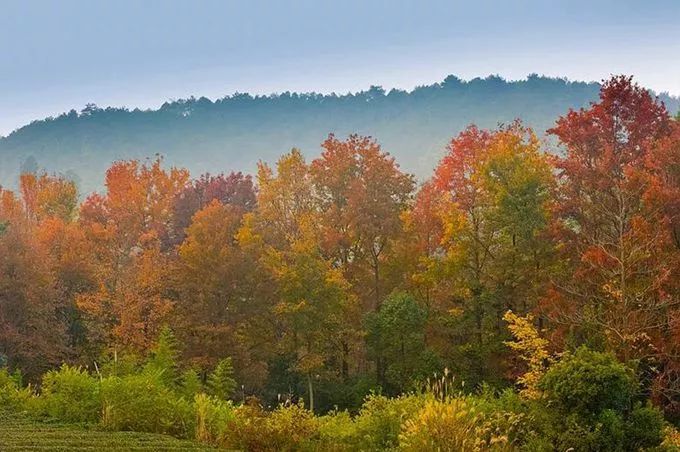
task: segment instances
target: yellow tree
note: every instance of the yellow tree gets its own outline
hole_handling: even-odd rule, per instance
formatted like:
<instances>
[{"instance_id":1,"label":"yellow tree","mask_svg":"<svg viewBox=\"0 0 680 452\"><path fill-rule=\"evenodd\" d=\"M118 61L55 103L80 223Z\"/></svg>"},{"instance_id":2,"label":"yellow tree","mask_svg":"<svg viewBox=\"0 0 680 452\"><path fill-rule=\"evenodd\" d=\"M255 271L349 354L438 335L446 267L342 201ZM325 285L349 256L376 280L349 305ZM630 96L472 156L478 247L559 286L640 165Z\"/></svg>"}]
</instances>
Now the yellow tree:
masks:
<instances>
[{"instance_id":1,"label":"yellow tree","mask_svg":"<svg viewBox=\"0 0 680 452\"><path fill-rule=\"evenodd\" d=\"M57 282L52 271L48 252L36 237L36 226L34 221L29 219L23 203L11 192L0 188L0 222L3 226L0 236L0 360L14 369L21 369L30 379L67 358L68 348L66 333L66 324L62 315L63 309L63 299Z\"/></svg>"},{"instance_id":2,"label":"yellow tree","mask_svg":"<svg viewBox=\"0 0 680 452\"><path fill-rule=\"evenodd\" d=\"M339 374L341 369L337 368L340 343L340 336L343 331L343 319L351 308L351 300L341 271L333 267L331 261L324 258L320 246L321 238L320 213L316 207L312 182L307 164L299 151L295 150L278 160L275 174L267 165L261 164L258 173L259 192L257 209L250 217L242 236L260 243L260 262L275 284L274 311L278 325L280 352L286 356L292 356L291 370L306 377L310 409L314 409L314 379Z\"/></svg>"},{"instance_id":3,"label":"yellow tree","mask_svg":"<svg viewBox=\"0 0 680 452\"><path fill-rule=\"evenodd\" d=\"M267 294L270 288L266 274L260 271L256 258L250 251L241 246L238 238L243 218L243 210L236 206L223 204L214 199L209 205L195 214L190 226L186 229L187 237L179 248L179 260L175 277L179 299L175 319L180 337L186 345L185 352L192 362L204 368L215 365L221 358L232 357L239 381L247 382L251 389L261 386L266 376L266 353L272 342L269 335L271 328L268 302L272 299Z\"/></svg>"},{"instance_id":4,"label":"yellow tree","mask_svg":"<svg viewBox=\"0 0 680 452\"><path fill-rule=\"evenodd\" d=\"M546 287L551 252L549 240L545 237L550 213L550 198L553 181L549 159L540 151L540 143L531 130L515 123L495 131L485 131L472 126L451 141L448 153L437 168L433 182L443 198L438 205L442 233L439 252L433 258L445 266L440 274L451 286L451 299L456 317L450 320L452 339L457 344L455 360L470 362L465 367L473 372L470 378L487 378L499 376L484 374L501 362L497 354L503 353L502 338L505 333L502 320L503 313L509 309L524 313L535 307Z\"/></svg>"}]
</instances>

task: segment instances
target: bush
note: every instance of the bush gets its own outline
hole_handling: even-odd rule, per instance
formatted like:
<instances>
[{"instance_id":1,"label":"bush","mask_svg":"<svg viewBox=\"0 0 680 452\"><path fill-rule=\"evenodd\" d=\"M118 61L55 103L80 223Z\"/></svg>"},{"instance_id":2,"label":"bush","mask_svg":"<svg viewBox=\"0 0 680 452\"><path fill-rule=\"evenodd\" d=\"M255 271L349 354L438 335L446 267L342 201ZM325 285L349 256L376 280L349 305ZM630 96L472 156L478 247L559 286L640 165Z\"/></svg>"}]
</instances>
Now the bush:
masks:
<instances>
[{"instance_id":1,"label":"bush","mask_svg":"<svg viewBox=\"0 0 680 452\"><path fill-rule=\"evenodd\" d=\"M35 399L33 392L30 388L21 388L20 381L20 375L16 374L10 375L6 368L0 368L0 411L4 410L17 411L31 410Z\"/></svg>"},{"instance_id":2,"label":"bush","mask_svg":"<svg viewBox=\"0 0 680 452\"><path fill-rule=\"evenodd\" d=\"M86 371L79 367L72 367L64 365L57 371L49 371L43 376L41 390L42 407L49 417L65 422L76 423L95 423L99 419L101 411L101 400L99 390L99 382Z\"/></svg>"},{"instance_id":3,"label":"bush","mask_svg":"<svg viewBox=\"0 0 680 452\"><path fill-rule=\"evenodd\" d=\"M550 405L566 413L573 413L585 417L592 416L596 417L604 410L609 409L619 412L630 408L638 386L633 371L617 361L613 355L604 353L595 352L583 347L577 350L575 354L566 356L546 373L539 384L539 388L544 391Z\"/></svg>"},{"instance_id":4,"label":"bush","mask_svg":"<svg viewBox=\"0 0 680 452\"><path fill-rule=\"evenodd\" d=\"M664 439L664 421L662 413L656 408L649 405L644 406L638 405L632 412L628 419L626 431L626 443L632 449L637 450L656 446L662 443Z\"/></svg>"},{"instance_id":5,"label":"bush","mask_svg":"<svg viewBox=\"0 0 680 452\"><path fill-rule=\"evenodd\" d=\"M196 423L195 436L196 440L219 446L225 446L227 430L234 421L235 417L234 407L231 403L203 394L197 394L194 400L194 404L196 413Z\"/></svg>"},{"instance_id":6,"label":"bush","mask_svg":"<svg viewBox=\"0 0 680 452\"><path fill-rule=\"evenodd\" d=\"M267 436L267 414L257 402L250 400L248 404L237 407L234 411L234 416L233 421L229 422L228 428L224 429L224 438L219 446L229 449L233 449L253 451L264 451L271 450Z\"/></svg>"},{"instance_id":7,"label":"bush","mask_svg":"<svg viewBox=\"0 0 680 452\"><path fill-rule=\"evenodd\" d=\"M113 430L124 430L171 434L183 438L191 435L195 418L194 411L191 403L179 396L166 386L161 376L146 372L142 374L122 377L110 377L103 380L101 384L101 393L103 404L102 424L106 428Z\"/></svg>"},{"instance_id":8,"label":"bush","mask_svg":"<svg viewBox=\"0 0 680 452\"><path fill-rule=\"evenodd\" d=\"M333 412L318 418L319 428L318 438L310 449L316 450L333 451L344 451L353 449L352 445L357 443L355 425L350 415L346 410L339 412Z\"/></svg>"},{"instance_id":9,"label":"bush","mask_svg":"<svg viewBox=\"0 0 680 452\"><path fill-rule=\"evenodd\" d=\"M357 448L363 450L376 450L389 449L397 447L399 434L403 423L414 416L424 404L425 400L422 396L407 395L395 398L390 398L373 394L368 397L355 420Z\"/></svg>"},{"instance_id":10,"label":"bush","mask_svg":"<svg viewBox=\"0 0 680 452\"><path fill-rule=\"evenodd\" d=\"M507 430L501 427L505 422L498 423L499 418L506 421L501 412L493 412L489 420L482 410L478 401L471 397L458 397L442 401L430 399L420 411L411 419L405 422L400 438L400 449L407 451L436 451L453 450L461 452L483 450L512 450L508 437Z\"/></svg>"},{"instance_id":11,"label":"bush","mask_svg":"<svg viewBox=\"0 0 680 452\"><path fill-rule=\"evenodd\" d=\"M296 451L318 439L319 431L319 422L312 412L304 408L303 404L289 404L280 406L267 418L267 429L266 433L271 442L271 450L282 451Z\"/></svg>"},{"instance_id":12,"label":"bush","mask_svg":"<svg viewBox=\"0 0 680 452\"><path fill-rule=\"evenodd\" d=\"M221 430L221 438L218 442L218 446L230 449L261 451L295 451L303 449L318 450L319 426L319 421L310 410L305 409L303 405L283 405L270 413L263 410L261 406L252 400L248 404L233 409L233 416L229 418L223 426L218 426ZM218 400L214 398L209 398L214 405Z\"/></svg>"},{"instance_id":13,"label":"bush","mask_svg":"<svg viewBox=\"0 0 680 452\"><path fill-rule=\"evenodd\" d=\"M563 450L571 448L575 450L627 450L634 451L659 446L663 439L663 418L658 409L636 402L639 384L632 370L619 363L613 355L591 351L586 348L580 348L572 355L566 356L546 373L539 384L540 389L544 391L543 403L534 405L534 418L538 420L540 435L544 438L548 438L553 447Z\"/></svg>"},{"instance_id":14,"label":"bush","mask_svg":"<svg viewBox=\"0 0 680 452\"><path fill-rule=\"evenodd\" d=\"M179 391L181 396L188 400L194 400L195 396L202 392L203 386L199 374L193 369L187 369L182 375L180 380Z\"/></svg>"},{"instance_id":15,"label":"bush","mask_svg":"<svg viewBox=\"0 0 680 452\"><path fill-rule=\"evenodd\" d=\"M231 357L226 359L220 360L215 368L208 377L207 384L208 389L211 395L223 400L226 400L230 398L236 388L237 384L233 377L234 373Z\"/></svg>"}]
</instances>

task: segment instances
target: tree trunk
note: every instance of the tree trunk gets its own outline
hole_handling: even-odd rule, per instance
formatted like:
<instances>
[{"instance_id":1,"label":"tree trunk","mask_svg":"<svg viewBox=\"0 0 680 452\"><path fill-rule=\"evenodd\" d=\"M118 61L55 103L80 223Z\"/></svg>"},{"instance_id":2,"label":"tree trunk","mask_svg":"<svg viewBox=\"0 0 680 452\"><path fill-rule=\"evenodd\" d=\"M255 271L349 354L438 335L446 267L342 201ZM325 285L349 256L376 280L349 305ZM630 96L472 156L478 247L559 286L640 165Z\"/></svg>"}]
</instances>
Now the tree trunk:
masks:
<instances>
[{"instance_id":1,"label":"tree trunk","mask_svg":"<svg viewBox=\"0 0 680 452\"><path fill-rule=\"evenodd\" d=\"M313 382L311 373L309 374L308 375L308 383L309 403L309 410L314 413L314 399Z\"/></svg>"}]
</instances>

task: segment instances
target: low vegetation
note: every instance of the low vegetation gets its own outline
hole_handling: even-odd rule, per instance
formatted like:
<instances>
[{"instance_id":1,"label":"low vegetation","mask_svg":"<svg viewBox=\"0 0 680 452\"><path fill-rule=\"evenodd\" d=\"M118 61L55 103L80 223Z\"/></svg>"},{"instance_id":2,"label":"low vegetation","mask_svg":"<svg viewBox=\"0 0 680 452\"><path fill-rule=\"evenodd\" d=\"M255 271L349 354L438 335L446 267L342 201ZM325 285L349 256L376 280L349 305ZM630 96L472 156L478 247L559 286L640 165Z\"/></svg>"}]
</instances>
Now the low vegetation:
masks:
<instances>
[{"instance_id":1,"label":"low vegetation","mask_svg":"<svg viewBox=\"0 0 680 452\"><path fill-rule=\"evenodd\" d=\"M255 397L238 403L229 399L234 384L223 360L207 380L187 392L186 379L179 378L175 361L168 358L174 354L172 334L165 329L155 349L147 359L119 374L110 371L92 374L83 369L65 365L44 375L39 389L22 386L19 376L0 371L0 395L4 408L0 439L15 450L36 446L67 450L90 447L110 447L122 450L177 450L199 450L196 444L169 441L168 437L104 433L109 432L142 432L169 435L182 439L191 439L211 447L255 451L335 450L342 451L379 450L429 451L594 450L672 450L679 434L665 422L661 412L646 401L635 372L621 363L611 354L592 351L584 347L564 355L548 366L531 393L522 393L509 389L498 392L488 387L466 392L463 384L448 373L428 381L422 390L391 398L378 394L369 395L357 412L336 411L317 416L300 402L284 401L272 409L265 409ZM518 334L513 344L521 343L526 335Z\"/></svg>"}]
</instances>

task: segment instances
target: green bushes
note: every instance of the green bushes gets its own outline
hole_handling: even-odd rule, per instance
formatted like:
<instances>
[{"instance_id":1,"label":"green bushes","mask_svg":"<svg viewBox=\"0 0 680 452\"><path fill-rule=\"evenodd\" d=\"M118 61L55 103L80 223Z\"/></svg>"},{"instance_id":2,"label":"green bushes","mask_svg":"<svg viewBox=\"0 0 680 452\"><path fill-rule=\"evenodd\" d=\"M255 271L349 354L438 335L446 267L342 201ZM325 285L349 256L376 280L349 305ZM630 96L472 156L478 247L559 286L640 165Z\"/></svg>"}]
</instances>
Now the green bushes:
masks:
<instances>
[{"instance_id":1,"label":"green bushes","mask_svg":"<svg viewBox=\"0 0 680 452\"><path fill-rule=\"evenodd\" d=\"M644 404L638 397L638 382L633 371L617 361L613 355L591 351L581 347L574 354L566 356L549 370L541 380L539 387L543 392L543 399L537 402L533 412L538 413L540 436L554 447L560 449L573 448L577 450L628 450L633 451L658 446L663 440L663 418L659 410Z\"/></svg>"},{"instance_id":2,"label":"green bushes","mask_svg":"<svg viewBox=\"0 0 680 452\"><path fill-rule=\"evenodd\" d=\"M637 390L637 383L633 371L617 361L613 355L595 352L581 347L572 355L568 355L548 371L539 384L539 388L543 390L549 403L565 413L572 413L584 417L596 416L604 410L622 411L631 408L631 402Z\"/></svg>"},{"instance_id":3,"label":"green bushes","mask_svg":"<svg viewBox=\"0 0 680 452\"><path fill-rule=\"evenodd\" d=\"M316 442L317 450L334 451L346 451L356 449L352 447L356 442L356 431L355 424L349 413L345 411L333 412L319 417L319 430Z\"/></svg>"},{"instance_id":4,"label":"green bushes","mask_svg":"<svg viewBox=\"0 0 680 452\"><path fill-rule=\"evenodd\" d=\"M33 391L29 388L21 388L21 379L19 374L11 374L4 368L0 368L0 412L4 410L17 412L26 410L30 408L34 397Z\"/></svg>"},{"instance_id":5,"label":"green bushes","mask_svg":"<svg viewBox=\"0 0 680 452\"><path fill-rule=\"evenodd\" d=\"M206 394L198 373L194 371L176 372L172 359L158 359L169 354L155 353L153 365L139 366L136 371L96 378L83 369L66 366L44 375L40 394L36 396L30 388L21 389L18 379L0 369L0 401L3 407L49 417L58 421L96 425L106 429L170 434L182 438L191 438L220 448L261 451L312 451L403 450L407 451L480 450L514 450L543 451L560 450L635 451L680 443L678 431L668 429L659 410L648 405L638 394L638 382L634 373L610 355L581 349L555 363L538 382L538 397L526 398L511 389L498 393L487 387L475 394L452 394L449 389L392 398L374 394L368 396L355 417L344 411L317 416L300 404L287 404L266 411L255 398L240 405L223 399L227 393L216 391L218 381L231 385L230 366L214 373L213 382L206 387L221 397Z\"/></svg>"},{"instance_id":6,"label":"green bushes","mask_svg":"<svg viewBox=\"0 0 680 452\"><path fill-rule=\"evenodd\" d=\"M102 414L101 423L105 428L113 430L125 430L171 434L182 438L190 436L193 431L194 415L192 404L182 397L177 395L172 389L166 386L161 375L145 372L140 374L121 377L108 377L101 382Z\"/></svg>"},{"instance_id":7,"label":"green bushes","mask_svg":"<svg viewBox=\"0 0 680 452\"><path fill-rule=\"evenodd\" d=\"M48 372L43 376L40 397L45 414L52 418L71 423L96 423L101 413L101 401L98 381L81 368L64 365L58 370Z\"/></svg>"},{"instance_id":8,"label":"green bushes","mask_svg":"<svg viewBox=\"0 0 680 452\"><path fill-rule=\"evenodd\" d=\"M237 385L235 380L233 377L234 373L231 358L225 358L227 359L220 360L215 368L208 377L207 382L207 387L211 395L223 400L228 400L235 390Z\"/></svg>"},{"instance_id":9,"label":"green bushes","mask_svg":"<svg viewBox=\"0 0 680 452\"><path fill-rule=\"evenodd\" d=\"M393 448L398 445L398 439L403 423L415 415L424 403L423 397L410 395L393 398L389 398L378 395L369 395L355 420L355 441L358 448L364 450L379 450Z\"/></svg>"},{"instance_id":10,"label":"green bushes","mask_svg":"<svg viewBox=\"0 0 680 452\"><path fill-rule=\"evenodd\" d=\"M224 401L202 393L195 396L194 403L196 416L195 427L195 439L199 441L215 445L224 445L227 441L227 430L235 419L235 412L234 407L231 402Z\"/></svg>"}]
</instances>

